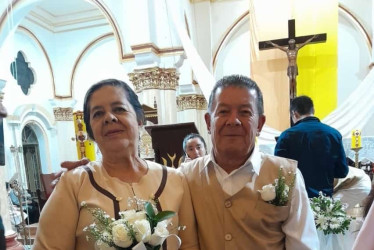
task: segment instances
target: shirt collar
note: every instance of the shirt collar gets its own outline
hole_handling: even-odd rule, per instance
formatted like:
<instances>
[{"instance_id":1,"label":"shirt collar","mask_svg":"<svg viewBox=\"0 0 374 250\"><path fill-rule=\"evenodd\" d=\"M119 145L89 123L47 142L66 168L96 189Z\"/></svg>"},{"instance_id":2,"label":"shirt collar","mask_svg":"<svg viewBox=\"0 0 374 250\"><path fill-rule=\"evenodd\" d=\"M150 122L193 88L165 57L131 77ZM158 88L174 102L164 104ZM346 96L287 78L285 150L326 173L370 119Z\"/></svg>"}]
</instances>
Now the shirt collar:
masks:
<instances>
[{"instance_id":1,"label":"shirt collar","mask_svg":"<svg viewBox=\"0 0 374 250\"><path fill-rule=\"evenodd\" d=\"M259 173L262 161L262 154L259 150L257 143L256 143L255 147L252 153L243 165L238 168L238 169L244 166L248 166L253 169L256 174L259 175ZM214 158L213 149L212 149L209 155L205 157L204 158L204 164L200 165L200 170L199 168L200 173L210 166L214 166L215 165L219 167Z\"/></svg>"}]
</instances>

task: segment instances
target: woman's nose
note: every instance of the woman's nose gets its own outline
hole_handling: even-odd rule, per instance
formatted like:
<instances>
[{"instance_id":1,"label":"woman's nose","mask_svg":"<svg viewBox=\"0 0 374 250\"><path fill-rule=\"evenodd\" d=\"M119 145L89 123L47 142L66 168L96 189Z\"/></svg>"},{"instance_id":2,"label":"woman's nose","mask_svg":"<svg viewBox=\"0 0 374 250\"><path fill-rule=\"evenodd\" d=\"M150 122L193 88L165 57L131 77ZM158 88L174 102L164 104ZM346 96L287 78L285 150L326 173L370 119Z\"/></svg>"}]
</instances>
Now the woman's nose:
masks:
<instances>
[{"instance_id":1,"label":"woman's nose","mask_svg":"<svg viewBox=\"0 0 374 250\"><path fill-rule=\"evenodd\" d=\"M107 112L107 114L105 116L105 120L104 120L106 124L110 123L111 122L117 122L118 120L116 116L109 112Z\"/></svg>"}]
</instances>

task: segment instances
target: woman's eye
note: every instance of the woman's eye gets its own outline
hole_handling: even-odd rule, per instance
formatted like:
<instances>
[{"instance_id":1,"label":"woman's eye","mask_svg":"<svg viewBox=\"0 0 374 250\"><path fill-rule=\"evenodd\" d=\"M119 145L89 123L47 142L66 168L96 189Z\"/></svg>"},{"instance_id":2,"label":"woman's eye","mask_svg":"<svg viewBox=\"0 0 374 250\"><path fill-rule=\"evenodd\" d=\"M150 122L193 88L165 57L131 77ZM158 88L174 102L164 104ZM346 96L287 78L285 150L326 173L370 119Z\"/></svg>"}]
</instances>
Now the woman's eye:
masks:
<instances>
[{"instance_id":1,"label":"woman's eye","mask_svg":"<svg viewBox=\"0 0 374 250\"><path fill-rule=\"evenodd\" d=\"M113 111L119 113L128 111L124 108L122 107L115 107L113 110Z\"/></svg>"},{"instance_id":2,"label":"woman's eye","mask_svg":"<svg viewBox=\"0 0 374 250\"><path fill-rule=\"evenodd\" d=\"M95 118L102 116L103 112L101 111L97 111L93 113L92 117Z\"/></svg>"}]
</instances>

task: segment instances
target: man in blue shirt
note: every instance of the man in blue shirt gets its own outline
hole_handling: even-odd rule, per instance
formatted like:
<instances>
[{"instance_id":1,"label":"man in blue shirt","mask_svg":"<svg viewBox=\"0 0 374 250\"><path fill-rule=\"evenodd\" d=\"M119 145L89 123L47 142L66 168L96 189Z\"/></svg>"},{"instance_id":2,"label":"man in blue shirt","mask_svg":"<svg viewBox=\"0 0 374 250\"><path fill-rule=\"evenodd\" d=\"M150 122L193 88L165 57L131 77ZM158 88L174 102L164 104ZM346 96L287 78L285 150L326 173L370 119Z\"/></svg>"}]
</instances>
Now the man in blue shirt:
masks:
<instances>
[{"instance_id":1,"label":"man in blue shirt","mask_svg":"<svg viewBox=\"0 0 374 250\"><path fill-rule=\"evenodd\" d=\"M348 172L348 167L345 152L343 147L341 134L335 129L325 124L321 123L319 119L314 116L314 110L313 101L308 96L301 96L293 99L290 106L291 116L294 126L284 131L280 136L277 141L274 154L283 157L296 160L298 161L298 167L302 173L304 178L307 191L309 198L317 197L321 191L328 196L332 196L333 192L333 186L334 178L343 178L347 176Z\"/></svg>"}]
</instances>

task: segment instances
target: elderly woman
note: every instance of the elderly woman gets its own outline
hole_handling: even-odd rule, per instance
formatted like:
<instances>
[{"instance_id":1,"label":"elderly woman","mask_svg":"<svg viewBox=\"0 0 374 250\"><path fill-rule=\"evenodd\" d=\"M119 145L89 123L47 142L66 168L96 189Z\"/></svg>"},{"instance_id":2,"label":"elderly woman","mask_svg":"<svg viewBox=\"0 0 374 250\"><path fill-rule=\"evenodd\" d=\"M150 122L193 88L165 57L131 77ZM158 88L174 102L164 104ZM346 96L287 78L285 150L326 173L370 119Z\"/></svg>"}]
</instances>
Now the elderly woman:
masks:
<instances>
[{"instance_id":1,"label":"elderly woman","mask_svg":"<svg viewBox=\"0 0 374 250\"><path fill-rule=\"evenodd\" d=\"M136 95L126 83L118 80L108 79L97 83L90 88L86 94L84 101L84 119L89 137L96 142L102 154L102 161L91 163L63 174L57 186L43 209L33 249L59 249L63 250L74 249L95 249L95 243L86 239L86 233L83 229L93 223L94 219L87 209L80 206L83 201L91 208L100 208L107 212L112 218L118 218L118 212L136 207L129 207L128 198L136 197L139 199L148 200L152 197L158 197L158 208L164 210L176 211L177 215L173 217L168 229L172 233L178 234L182 240L181 249L198 249L198 244L195 229L195 222L188 187L182 175L174 169L164 167L158 164L141 159L138 154L139 127L143 125L144 116L143 111ZM178 249L178 243L172 239L167 239L167 249ZM186 226L185 230L178 231L178 225Z\"/></svg>"}]
</instances>

